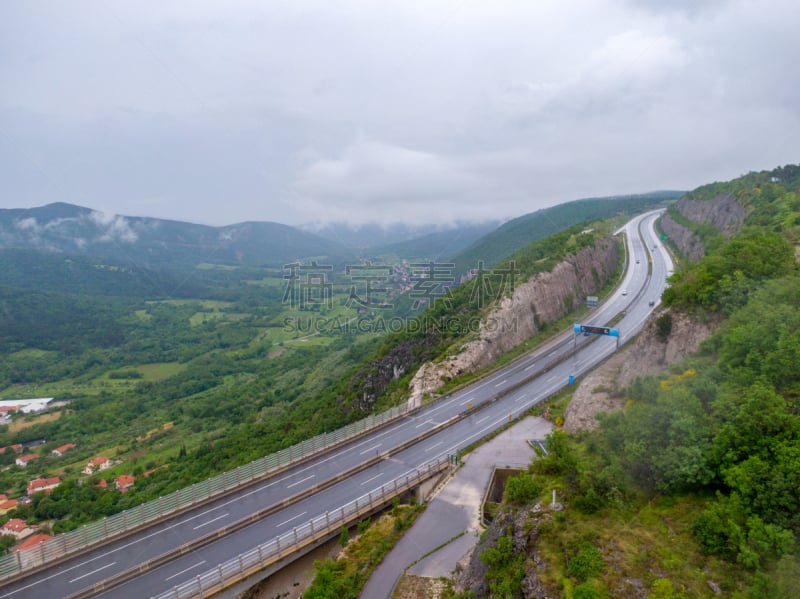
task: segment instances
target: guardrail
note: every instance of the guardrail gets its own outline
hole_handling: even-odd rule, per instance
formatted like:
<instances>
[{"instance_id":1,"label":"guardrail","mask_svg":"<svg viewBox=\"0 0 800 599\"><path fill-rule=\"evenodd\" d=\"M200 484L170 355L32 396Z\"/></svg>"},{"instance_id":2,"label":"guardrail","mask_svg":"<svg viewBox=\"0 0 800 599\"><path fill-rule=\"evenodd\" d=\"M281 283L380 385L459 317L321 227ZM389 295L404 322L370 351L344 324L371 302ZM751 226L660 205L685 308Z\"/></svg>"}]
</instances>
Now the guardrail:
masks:
<instances>
[{"instance_id":1,"label":"guardrail","mask_svg":"<svg viewBox=\"0 0 800 599\"><path fill-rule=\"evenodd\" d=\"M154 522L220 495L251 483L267 475L304 459L322 450L327 449L387 423L409 412L405 404L362 419L330 433L322 434L236 468L167 495L65 533L57 535L31 548L0 557L0 581L42 566L51 566L53 562Z\"/></svg>"},{"instance_id":2,"label":"guardrail","mask_svg":"<svg viewBox=\"0 0 800 599\"><path fill-rule=\"evenodd\" d=\"M229 560L208 571L157 596L156 599L176 599L209 597L247 578L307 546L336 534L339 530L388 503L390 499L416 487L421 482L450 467L449 456L443 456L421 466L405 476L395 479L339 508L328 512Z\"/></svg>"}]
</instances>

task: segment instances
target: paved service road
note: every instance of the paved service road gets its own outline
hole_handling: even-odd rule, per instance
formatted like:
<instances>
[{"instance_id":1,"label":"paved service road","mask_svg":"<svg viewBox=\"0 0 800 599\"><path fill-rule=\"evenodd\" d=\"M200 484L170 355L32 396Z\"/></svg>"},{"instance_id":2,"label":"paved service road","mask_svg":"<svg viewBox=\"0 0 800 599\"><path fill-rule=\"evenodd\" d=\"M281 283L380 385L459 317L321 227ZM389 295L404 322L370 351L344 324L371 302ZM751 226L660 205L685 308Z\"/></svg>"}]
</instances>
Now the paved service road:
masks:
<instances>
[{"instance_id":1,"label":"paved service road","mask_svg":"<svg viewBox=\"0 0 800 599\"><path fill-rule=\"evenodd\" d=\"M294 496L314 488L379 456L377 463L249 525L172 560L98 596L107 597L146 597L157 595L308 520L344 504L438 456L453 453L488 434L566 385L569 375L580 376L615 351L617 341L610 337L584 337L567 331L521 359L462 390L429 405L407 417L246 488L74 558L0 587L0 597L64 597L143 563ZM629 265L617 291L593 315L590 324L603 325L622 311L626 315L615 325L619 330L622 344L638 332L652 308L648 301L660 298L671 263L663 248L652 255L652 276L648 272L648 253L659 243L654 228L657 211L634 218L626 225ZM425 435L423 439L400 452L395 449ZM475 412L460 420L456 417L467 412L469 403ZM565 358L576 348L575 355Z\"/></svg>"}]
</instances>

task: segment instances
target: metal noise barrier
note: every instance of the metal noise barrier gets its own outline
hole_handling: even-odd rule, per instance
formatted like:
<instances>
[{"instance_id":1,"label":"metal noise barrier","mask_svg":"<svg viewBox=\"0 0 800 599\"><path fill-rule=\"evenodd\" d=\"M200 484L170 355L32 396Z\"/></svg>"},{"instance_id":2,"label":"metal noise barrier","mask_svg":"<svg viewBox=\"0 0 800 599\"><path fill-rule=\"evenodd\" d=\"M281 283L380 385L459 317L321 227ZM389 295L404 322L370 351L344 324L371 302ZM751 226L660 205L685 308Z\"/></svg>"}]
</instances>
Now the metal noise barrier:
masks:
<instances>
[{"instance_id":1,"label":"metal noise barrier","mask_svg":"<svg viewBox=\"0 0 800 599\"><path fill-rule=\"evenodd\" d=\"M0 557L0 581L28 570L50 564L69 555L141 527L146 524L162 519L182 510L259 479L274 471L306 458L313 454L380 426L405 414L409 411L405 404L362 419L330 433L321 434L259 459L167 495L65 533L57 535L31 548Z\"/></svg>"},{"instance_id":2,"label":"metal noise barrier","mask_svg":"<svg viewBox=\"0 0 800 599\"><path fill-rule=\"evenodd\" d=\"M442 456L417 468L413 472L393 480L345 505L328 512L235 557L155 597L155 599L178 599L211 596L294 553L306 546L328 537L362 516L385 504L390 499L412 489L421 482L448 468L451 464L447 456Z\"/></svg>"}]
</instances>

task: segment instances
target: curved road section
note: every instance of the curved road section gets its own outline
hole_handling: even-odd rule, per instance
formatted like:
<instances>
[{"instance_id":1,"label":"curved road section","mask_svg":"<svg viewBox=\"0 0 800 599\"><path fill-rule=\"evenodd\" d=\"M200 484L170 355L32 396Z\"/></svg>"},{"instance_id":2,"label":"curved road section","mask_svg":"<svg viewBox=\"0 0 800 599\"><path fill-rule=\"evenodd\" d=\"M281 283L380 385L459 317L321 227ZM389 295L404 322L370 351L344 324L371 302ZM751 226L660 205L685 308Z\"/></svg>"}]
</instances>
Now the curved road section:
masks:
<instances>
[{"instance_id":1,"label":"curved road section","mask_svg":"<svg viewBox=\"0 0 800 599\"><path fill-rule=\"evenodd\" d=\"M616 351L618 340L610 337L586 337L567 331L511 364L469 386L387 426L241 490L40 571L0 586L0 597L62 597L76 594L101 582L128 573L126 582L95 596L108 597L154 597L311 519L345 504L439 456L454 453L490 433L567 385L570 376L579 377ZM628 265L619 287L585 324L604 325L620 315L624 316L614 325L619 331L621 344L637 334L665 287L667 273L673 269L669 254L660 246L654 225L660 211L640 215L625 224ZM131 577L130 572L166 553L176 554L164 563Z\"/></svg>"}]
</instances>

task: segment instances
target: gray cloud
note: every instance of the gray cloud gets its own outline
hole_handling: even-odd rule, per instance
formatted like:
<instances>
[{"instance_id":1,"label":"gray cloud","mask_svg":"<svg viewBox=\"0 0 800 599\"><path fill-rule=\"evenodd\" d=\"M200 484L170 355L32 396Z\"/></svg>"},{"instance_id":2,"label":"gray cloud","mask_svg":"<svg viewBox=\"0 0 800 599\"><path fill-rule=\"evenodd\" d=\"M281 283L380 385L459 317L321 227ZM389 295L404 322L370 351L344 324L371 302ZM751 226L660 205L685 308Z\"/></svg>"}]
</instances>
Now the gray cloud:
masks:
<instances>
[{"instance_id":1,"label":"gray cloud","mask_svg":"<svg viewBox=\"0 0 800 599\"><path fill-rule=\"evenodd\" d=\"M793 61L800 51L795 25L800 19L800 6L790 0L677 2L589 0L527 2L520 0L361 3L211 1L129 4L84 0L64 5L34 0L4 4L0 21L0 206L21 207L66 200L110 214L145 215L219 224L248 220L276 220L293 224L319 220L437 222L511 216L582 196L689 187L798 160L800 81ZM123 240L137 231L110 223L109 234Z\"/></svg>"}]
</instances>

